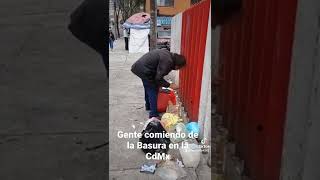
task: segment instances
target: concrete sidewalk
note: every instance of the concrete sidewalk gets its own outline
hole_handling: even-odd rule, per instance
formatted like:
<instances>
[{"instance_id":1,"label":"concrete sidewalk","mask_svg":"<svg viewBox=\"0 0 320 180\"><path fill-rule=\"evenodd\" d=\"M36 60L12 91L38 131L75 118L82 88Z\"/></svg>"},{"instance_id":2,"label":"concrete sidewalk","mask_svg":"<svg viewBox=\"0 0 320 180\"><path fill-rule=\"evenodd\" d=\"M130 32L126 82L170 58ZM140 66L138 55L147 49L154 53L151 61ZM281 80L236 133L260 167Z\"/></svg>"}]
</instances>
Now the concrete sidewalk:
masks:
<instances>
[{"instance_id":1,"label":"concrete sidewalk","mask_svg":"<svg viewBox=\"0 0 320 180\"><path fill-rule=\"evenodd\" d=\"M109 107L110 108L109 133L110 145L109 143L110 173L110 179L125 180L157 180L161 178L159 176L143 174L139 172L140 168L147 160L144 153L140 149L129 150L126 146L127 141L135 143L139 139L121 139L117 138L117 131L130 132L141 132L145 122L148 118L148 113L144 108L144 89L141 80L130 71L132 64L144 54L128 54L128 51L124 50L124 39L117 39L114 51L109 54L110 60ZM193 180L197 179L202 180L210 179L210 169L206 166L206 162L204 159L197 170L193 169L186 169L188 175L186 179Z\"/></svg>"}]
</instances>

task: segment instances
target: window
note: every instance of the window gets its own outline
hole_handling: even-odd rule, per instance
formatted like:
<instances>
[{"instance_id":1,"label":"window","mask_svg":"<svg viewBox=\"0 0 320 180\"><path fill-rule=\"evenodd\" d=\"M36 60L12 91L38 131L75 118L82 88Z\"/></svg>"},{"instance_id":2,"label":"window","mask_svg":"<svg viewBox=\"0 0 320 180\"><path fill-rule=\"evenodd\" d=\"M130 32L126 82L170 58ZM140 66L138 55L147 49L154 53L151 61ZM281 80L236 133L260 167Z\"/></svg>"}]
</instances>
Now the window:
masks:
<instances>
[{"instance_id":1,"label":"window","mask_svg":"<svg viewBox=\"0 0 320 180\"><path fill-rule=\"evenodd\" d=\"M157 0L157 6L174 6L174 0Z\"/></svg>"},{"instance_id":2,"label":"window","mask_svg":"<svg viewBox=\"0 0 320 180\"><path fill-rule=\"evenodd\" d=\"M171 35L171 31L158 31L158 37L161 38L168 38L169 36L169 39Z\"/></svg>"}]
</instances>

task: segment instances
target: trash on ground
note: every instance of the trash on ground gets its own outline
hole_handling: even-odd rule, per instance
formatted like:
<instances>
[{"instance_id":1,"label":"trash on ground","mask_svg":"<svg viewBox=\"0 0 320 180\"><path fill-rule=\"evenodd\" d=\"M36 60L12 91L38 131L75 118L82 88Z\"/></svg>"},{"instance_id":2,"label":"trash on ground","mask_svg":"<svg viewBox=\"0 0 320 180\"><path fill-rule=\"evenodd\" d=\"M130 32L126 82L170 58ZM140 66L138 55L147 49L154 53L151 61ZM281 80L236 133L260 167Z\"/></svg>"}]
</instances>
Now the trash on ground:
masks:
<instances>
[{"instance_id":1,"label":"trash on ground","mask_svg":"<svg viewBox=\"0 0 320 180\"><path fill-rule=\"evenodd\" d=\"M182 121L178 116L171 113L166 113L162 116L161 121L161 123L165 130L169 132L170 132L174 131L175 127L175 126L177 123Z\"/></svg>"},{"instance_id":2,"label":"trash on ground","mask_svg":"<svg viewBox=\"0 0 320 180\"><path fill-rule=\"evenodd\" d=\"M182 168L185 167L183 163L182 164L182 160L181 162L177 157L176 162L176 164L180 167Z\"/></svg>"},{"instance_id":3,"label":"trash on ground","mask_svg":"<svg viewBox=\"0 0 320 180\"><path fill-rule=\"evenodd\" d=\"M152 162L148 162L144 164L141 166L140 172L150 174L154 174L156 169L157 164Z\"/></svg>"},{"instance_id":4,"label":"trash on ground","mask_svg":"<svg viewBox=\"0 0 320 180\"><path fill-rule=\"evenodd\" d=\"M184 141L185 144L179 148L180 154L182 158L183 162L186 167L193 167L193 168L197 167L200 161L201 152L201 148L197 145L199 144L192 143L188 143L188 141Z\"/></svg>"},{"instance_id":5,"label":"trash on ground","mask_svg":"<svg viewBox=\"0 0 320 180\"><path fill-rule=\"evenodd\" d=\"M178 165L173 161L168 160L165 162L157 169L156 174L164 180L177 180L178 178L182 178L187 176L187 174L185 170Z\"/></svg>"},{"instance_id":6,"label":"trash on ground","mask_svg":"<svg viewBox=\"0 0 320 180\"><path fill-rule=\"evenodd\" d=\"M155 117L151 117L153 118L148 119L144 124L143 130L145 130L148 124L152 121L159 121L160 123L160 120Z\"/></svg>"},{"instance_id":7,"label":"trash on ground","mask_svg":"<svg viewBox=\"0 0 320 180\"><path fill-rule=\"evenodd\" d=\"M145 129L142 132L142 136L139 140L143 145L143 147L147 146L151 146L151 148L142 148L142 151L145 153L149 153L153 154L158 153L167 153L167 152L169 149L170 139L168 138L147 138L147 137L152 136L149 134L154 134L158 133L163 134L161 133L166 133L165 129L162 126L159 120L155 119L157 120L152 119L147 125ZM148 135L146 138L146 135L147 133Z\"/></svg>"},{"instance_id":8,"label":"trash on ground","mask_svg":"<svg viewBox=\"0 0 320 180\"><path fill-rule=\"evenodd\" d=\"M174 133L176 133L178 136L175 138L170 138L171 142L174 143L178 143L184 140L188 137L187 134L186 128L184 124L180 122L181 123L177 123L175 126Z\"/></svg>"},{"instance_id":9,"label":"trash on ground","mask_svg":"<svg viewBox=\"0 0 320 180\"><path fill-rule=\"evenodd\" d=\"M135 125L133 124L132 123L132 128L135 129Z\"/></svg>"},{"instance_id":10,"label":"trash on ground","mask_svg":"<svg viewBox=\"0 0 320 180\"><path fill-rule=\"evenodd\" d=\"M191 122L187 124L186 127L188 134L191 134L189 133L194 134L198 134L199 136L199 126L197 122Z\"/></svg>"}]
</instances>

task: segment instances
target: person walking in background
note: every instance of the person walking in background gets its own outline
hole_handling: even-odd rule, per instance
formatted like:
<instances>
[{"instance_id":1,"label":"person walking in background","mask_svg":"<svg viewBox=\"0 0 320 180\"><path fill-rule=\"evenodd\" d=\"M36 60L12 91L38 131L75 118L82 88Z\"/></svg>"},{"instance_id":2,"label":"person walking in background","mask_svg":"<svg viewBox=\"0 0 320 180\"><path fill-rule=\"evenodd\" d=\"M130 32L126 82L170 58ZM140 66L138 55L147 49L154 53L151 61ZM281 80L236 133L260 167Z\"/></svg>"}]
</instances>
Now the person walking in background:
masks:
<instances>
[{"instance_id":1,"label":"person walking in background","mask_svg":"<svg viewBox=\"0 0 320 180\"><path fill-rule=\"evenodd\" d=\"M125 50L126 50L130 49L128 48L129 36L128 31L125 27L123 30L123 34L125 42Z\"/></svg>"},{"instance_id":2,"label":"person walking in background","mask_svg":"<svg viewBox=\"0 0 320 180\"><path fill-rule=\"evenodd\" d=\"M186 60L184 56L174 53L172 53L165 49L158 49L151 51L144 55L133 64L131 68L131 71L140 78L141 78L143 83L145 94L145 106L146 110L150 110L149 117L150 118L154 117L158 118L159 114L157 110L157 99L160 86L161 87L169 87L173 89L178 89L178 85L171 83L171 84L165 80L164 81L164 76L168 75L170 71L180 69L186 65Z\"/></svg>"},{"instance_id":3,"label":"person walking in background","mask_svg":"<svg viewBox=\"0 0 320 180\"><path fill-rule=\"evenodd\" d=\"M109 34L109 46L111 50L112 52L113 50L113 48L115 39L114 35L110 29Z\"/></svg>"}]
</instances>

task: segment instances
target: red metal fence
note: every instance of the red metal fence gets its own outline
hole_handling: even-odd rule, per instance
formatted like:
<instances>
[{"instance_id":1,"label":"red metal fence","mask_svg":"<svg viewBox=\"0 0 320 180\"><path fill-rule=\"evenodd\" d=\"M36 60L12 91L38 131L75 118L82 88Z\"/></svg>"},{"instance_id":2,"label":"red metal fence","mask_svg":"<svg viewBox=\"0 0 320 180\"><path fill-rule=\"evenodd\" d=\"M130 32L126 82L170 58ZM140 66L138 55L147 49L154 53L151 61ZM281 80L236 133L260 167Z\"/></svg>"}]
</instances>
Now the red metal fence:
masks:
<instances>
[{"instance_id":1,"label":"red metal fence","mask_svg":"<svg viewBox=\"0 0 320 180\"><path fill-rule=\"evenodd\" d=\"M205 0L196 5L189 9L183 12L182 19L181 51L181 53L185 56L187 60L187 64L186 68L182 69L179 74L180 93L181 99L188 113L188 115L192 121L197 121L198 117L202 75L203 71L203 67L205 52L206 41L208 25L208 21L210 8L210 0Z\"/></svg>"},{"instance_id":2,"label":"red metal fence","mask_svg":"<svg viewBox=\"0 0 320 180\"><path fill-rule=\"evenodd\" d=\"M233 17L228 23L223 26L221 30L220 53L220 70L219 74L223 80L218 93L218 111L223 115L226 126L230 132L232 137L236 143L238 156L245 160L246 172L252 179L261 180L278 180L280 172L282 147L283 131L287 102L287 98L294 30L297 0L243 0L243 8L241 12Z\"/></svg>"}]
</instances>

